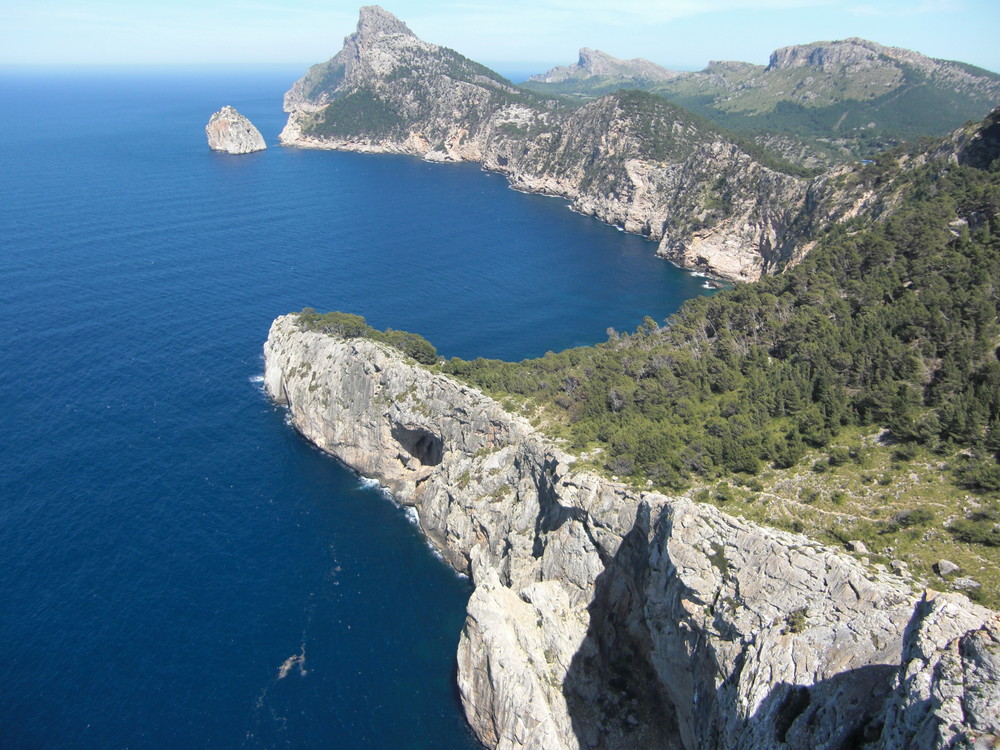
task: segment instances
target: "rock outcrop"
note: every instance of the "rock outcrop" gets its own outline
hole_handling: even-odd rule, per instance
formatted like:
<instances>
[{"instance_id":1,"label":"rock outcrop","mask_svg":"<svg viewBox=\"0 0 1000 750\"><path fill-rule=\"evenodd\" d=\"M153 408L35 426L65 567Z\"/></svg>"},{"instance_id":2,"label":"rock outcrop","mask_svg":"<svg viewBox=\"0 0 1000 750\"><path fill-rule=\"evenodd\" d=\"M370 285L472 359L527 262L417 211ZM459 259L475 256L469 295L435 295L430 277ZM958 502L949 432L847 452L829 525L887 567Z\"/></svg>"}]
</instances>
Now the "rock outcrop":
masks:
<instances>
[{"instance_id":1,"label":"rock outcrop","mask_svg":"<svg viewBox=\"0 0 1000 750\"><path fill-rule=\"evenodd\" d=\"M263 137L257 128L245 117L234 108L227 105L212 115L206 127L207 138L210 149L235 154L244 154L259 151L266 149L266 144Z\"/></svg>"},{"instance_id":2,"label":"rock outcrop","mask_svg":"<svg viewBox=\"0 0 1000 750\"><path fill-rule=\"evenodd\" d=\"M297 315L276 319L265 345L265 385L272 399L289 407L292 424L308 439L367 477L375 478L417 513L423 531L453 567L470 575L475 585L459 647L459 687L468 719L482 741L493 748L686 748L884 748L970 746L1000 731L997 715L997 616L958 595L918 596L907 582L798 535L758 526L689 500L640 491L574 468L575 460L477 390L418 366L393 348L365 339L345 340L297 328Z\"/></svg>"},{"instance_id":3,"label":"rock outcrop","mask_svg":"<svg viewBox=\"0 0 1000 750\"><path fill-rule=\"evenodd\" d=\"M1000 92L1000 77L987 71L956 62L931 58L911 50L883 45L864 39L853 37L844 40L816 42L809 44L785 47L774 51L764 72L804 68L814 73L833 73L855 85L864 83L866 78L875 78L883 89L906 80L907 75L915 71L926 80L951 87L955 91L995 99Z\"/></svg>"},{"instance_id":4,"label":"rock outcrop","mask_svg":"<svg viewBox=\"0 0 1000 750\"><path fill-rule=\"evenodd\" d=\"M357 31L345 39L343 49L329 61L314 67L287 92L284 106L290 117L280 137L283 144L305 147L410 154L434 161L474 161L505 175L516 189L560 196L570 200L574 209L658 242L660 254L679 264L735 280L754 280L794 259L805 242L792 229L805 204L808 181L764 164L713 126L661 98L636 92L617 92L577 108L518 89L497 74L455 52L418 39L401 21L375 5L362 8ZM586 58L595 65L598 52Z\"/></svg>"}]
</instances>

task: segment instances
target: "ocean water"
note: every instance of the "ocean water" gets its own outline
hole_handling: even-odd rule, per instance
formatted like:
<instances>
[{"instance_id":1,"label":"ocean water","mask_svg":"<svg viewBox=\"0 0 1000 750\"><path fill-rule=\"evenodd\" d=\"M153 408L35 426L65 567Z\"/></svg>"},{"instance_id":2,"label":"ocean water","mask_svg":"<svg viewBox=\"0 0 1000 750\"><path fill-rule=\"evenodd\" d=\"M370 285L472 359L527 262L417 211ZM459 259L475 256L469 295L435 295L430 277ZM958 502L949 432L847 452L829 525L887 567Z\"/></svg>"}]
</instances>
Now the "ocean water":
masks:
<instances>
[{"instance_id":1,"label":"ocean water","mask_svg":"<svg viewBox=\"0 0 1000 750\"><path fill-rule=\"evenodd\" d=\"M421 332L447 356L521 358L603 339L608 325L631 331L647 313L660 320L701 290L700 281L654 258L652 244L568 211L563 201L517 193L473 165L432 165L408 158L280 149L281 96L299 69L0 71L0 425L0 748L475 748L454 688L455 651L470 587L436 558L404 514L382 494L301 440L261 392L262 345L273 317L305 306L360 312L374 325ZM255 122L272 146L265 152L237 158L208 151L203 128L211 112L231 103Z\"/></svg>"}]
</instances>

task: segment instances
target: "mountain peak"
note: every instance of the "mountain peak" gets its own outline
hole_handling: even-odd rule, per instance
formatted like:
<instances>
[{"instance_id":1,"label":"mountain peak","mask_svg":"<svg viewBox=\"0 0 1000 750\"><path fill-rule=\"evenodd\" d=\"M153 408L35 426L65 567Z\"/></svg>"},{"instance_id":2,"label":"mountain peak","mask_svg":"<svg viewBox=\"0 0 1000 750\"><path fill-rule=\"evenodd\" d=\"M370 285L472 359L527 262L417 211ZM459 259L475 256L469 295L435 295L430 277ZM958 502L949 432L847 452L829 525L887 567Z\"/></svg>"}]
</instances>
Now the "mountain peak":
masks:
<instances>
[{"instance_id":1,"label":"mountain peak","mask_svg":"<svg viewBox=\"0 0 1000 750\"><path fill-rule=\"evenodd\" d=\"M907 64L927 71L938 68L947 61L934 60L914 51L901 48L889 47L859 37L852 37L841 40L813 42L809 44L790 46L773 51L767 70L809 67L832 71L844 66L860 64Z\"/></svg>"},{"instance_id":2,"label":"mountain peak","mask_svg":"<svg viewBox=\"0 0 1000 750\"><path fill-rule=\"evenodd\" d=\"M379 5L361 6L359 14L359 21L355 35L355 39L371 39L381 36L394 35L399 34L409 36L416 36L405 23Z\"/></svg>"},{"instance_id":3,"label":"mountain peak","mask_svg":"<svg viewBox=\"0 0 1000 750\"><path fill-rule=\"evenodd\" d=\"M676 76L677 74L642 58L627 60L620 59L599 50L585 47L579 50L578 62L574 65L555 67L543 75L533 76L528 80L550 83L574 79L582 79L591 77L626 78L639 78L653 80L667 80Z\"/></svg>"}]
</instances>

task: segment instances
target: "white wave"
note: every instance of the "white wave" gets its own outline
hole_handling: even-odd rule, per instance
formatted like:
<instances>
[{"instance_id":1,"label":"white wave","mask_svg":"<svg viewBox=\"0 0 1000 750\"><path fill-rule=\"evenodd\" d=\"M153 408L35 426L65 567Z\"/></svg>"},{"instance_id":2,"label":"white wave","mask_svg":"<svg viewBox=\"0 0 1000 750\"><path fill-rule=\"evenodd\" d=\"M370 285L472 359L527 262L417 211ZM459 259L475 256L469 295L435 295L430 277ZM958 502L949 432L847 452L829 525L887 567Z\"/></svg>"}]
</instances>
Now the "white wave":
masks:
<instances>
[{"instance_id":1,"label":"white wave","mask_svg":"<svg viewBox=\"0 0 1000 750\"><path fill-rule=\"evenodd\" d=\"M414 507L410 506L404 506L403 509L404 514L409 521L417 528L422 530L418 513Z\"/></svg>"},{"instance_id":2,"label":"white wave","mask_svg":"<svg viewBox=\"0 0 1000 750\"><path fill-rule=\"evenodd\" d=\"M253 383L264 383L264 374L259 374L249 377L249 381Z\"/></svg>"},{"instance_id":3,"label":"white wave","mask_svg":"<svg viewBox=\"0 0 1000 750\"><path fill-rule=\"evenodd\" d=\"M294 654L284 661L280 667L278 673L278 680L284 679L293 669L298 669L300 676L304 676L308 673L304 666L306 661L305 652L305 646L303 642L300 648L300 653Z\"/></svg>"},{"instance_id":4,"label":"white wave","mask_svg":"<svg viewBox=\"0 0 1000 750\"><path fill-rule=\"evenodd\" d=\"M432 554L457 576L464 579L468 579L468 575L454 569L447 561L441 552L430 540L423 530L416 507L402 504L398 501L387 487L383 486L375 479L365 477L358 474L359 486L367 489L376 490L385 499L401 510L408 521L420 531L425 544Z\"/></svg>"}]
</instances>

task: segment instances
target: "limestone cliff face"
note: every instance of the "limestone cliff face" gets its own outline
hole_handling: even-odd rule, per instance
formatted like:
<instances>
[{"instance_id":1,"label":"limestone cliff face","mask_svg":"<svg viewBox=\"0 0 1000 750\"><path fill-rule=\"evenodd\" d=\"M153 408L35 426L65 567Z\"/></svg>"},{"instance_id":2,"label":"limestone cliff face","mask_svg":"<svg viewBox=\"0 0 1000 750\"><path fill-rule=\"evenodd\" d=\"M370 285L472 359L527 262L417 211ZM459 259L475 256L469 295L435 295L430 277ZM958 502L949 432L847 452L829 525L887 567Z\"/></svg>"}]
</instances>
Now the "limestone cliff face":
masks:
<instances>
[{"instance_id":1,"label":"limestone cliff face","mask_svg":"<svg viewBox=\"0 0 1000 750\"><path fill-rule=\"evenodd\" d=\"M474 161L506 175L516 189L567 197L574 209L660 242L659 253L677 263L736 280L750 280L777 269L795 255L802 242L789 232L804 205L808 182L764 166L713 127L660 98L634 92L616 92L577 109L518 89L496 74L450 50L419 40L403 23L377 6L362 7L357 31L345 39L343 49L328 62L314 67L287 92L284 106L290 117L280 137L284 145L417 155L431 161ZM597 52L586 58L596 65Z\"/></svg>"},{"instance_id":2,"label":"limestone cliff face","mask_svg":"<svg viewBox=\"0 0 1000 750\"><path fill-rule=\"evenodd\" d=\"M796 535L757 526L684 499L644 493L574 468L574 460L477 390L424 369L383 344L299 330L291 314L274 321L265 349L267 392L290 410L292 423L308 440L390 489L398 501L415 508L424 532L452 566L470 574L475 585L459 647L459 685L468 720L484 743L495 748L737 748L936 747L1000 732L995 697L999 624L995 615L954 594L920 599L903 580L869 569L843 554Z\"/></svg>"}]
</instances>

